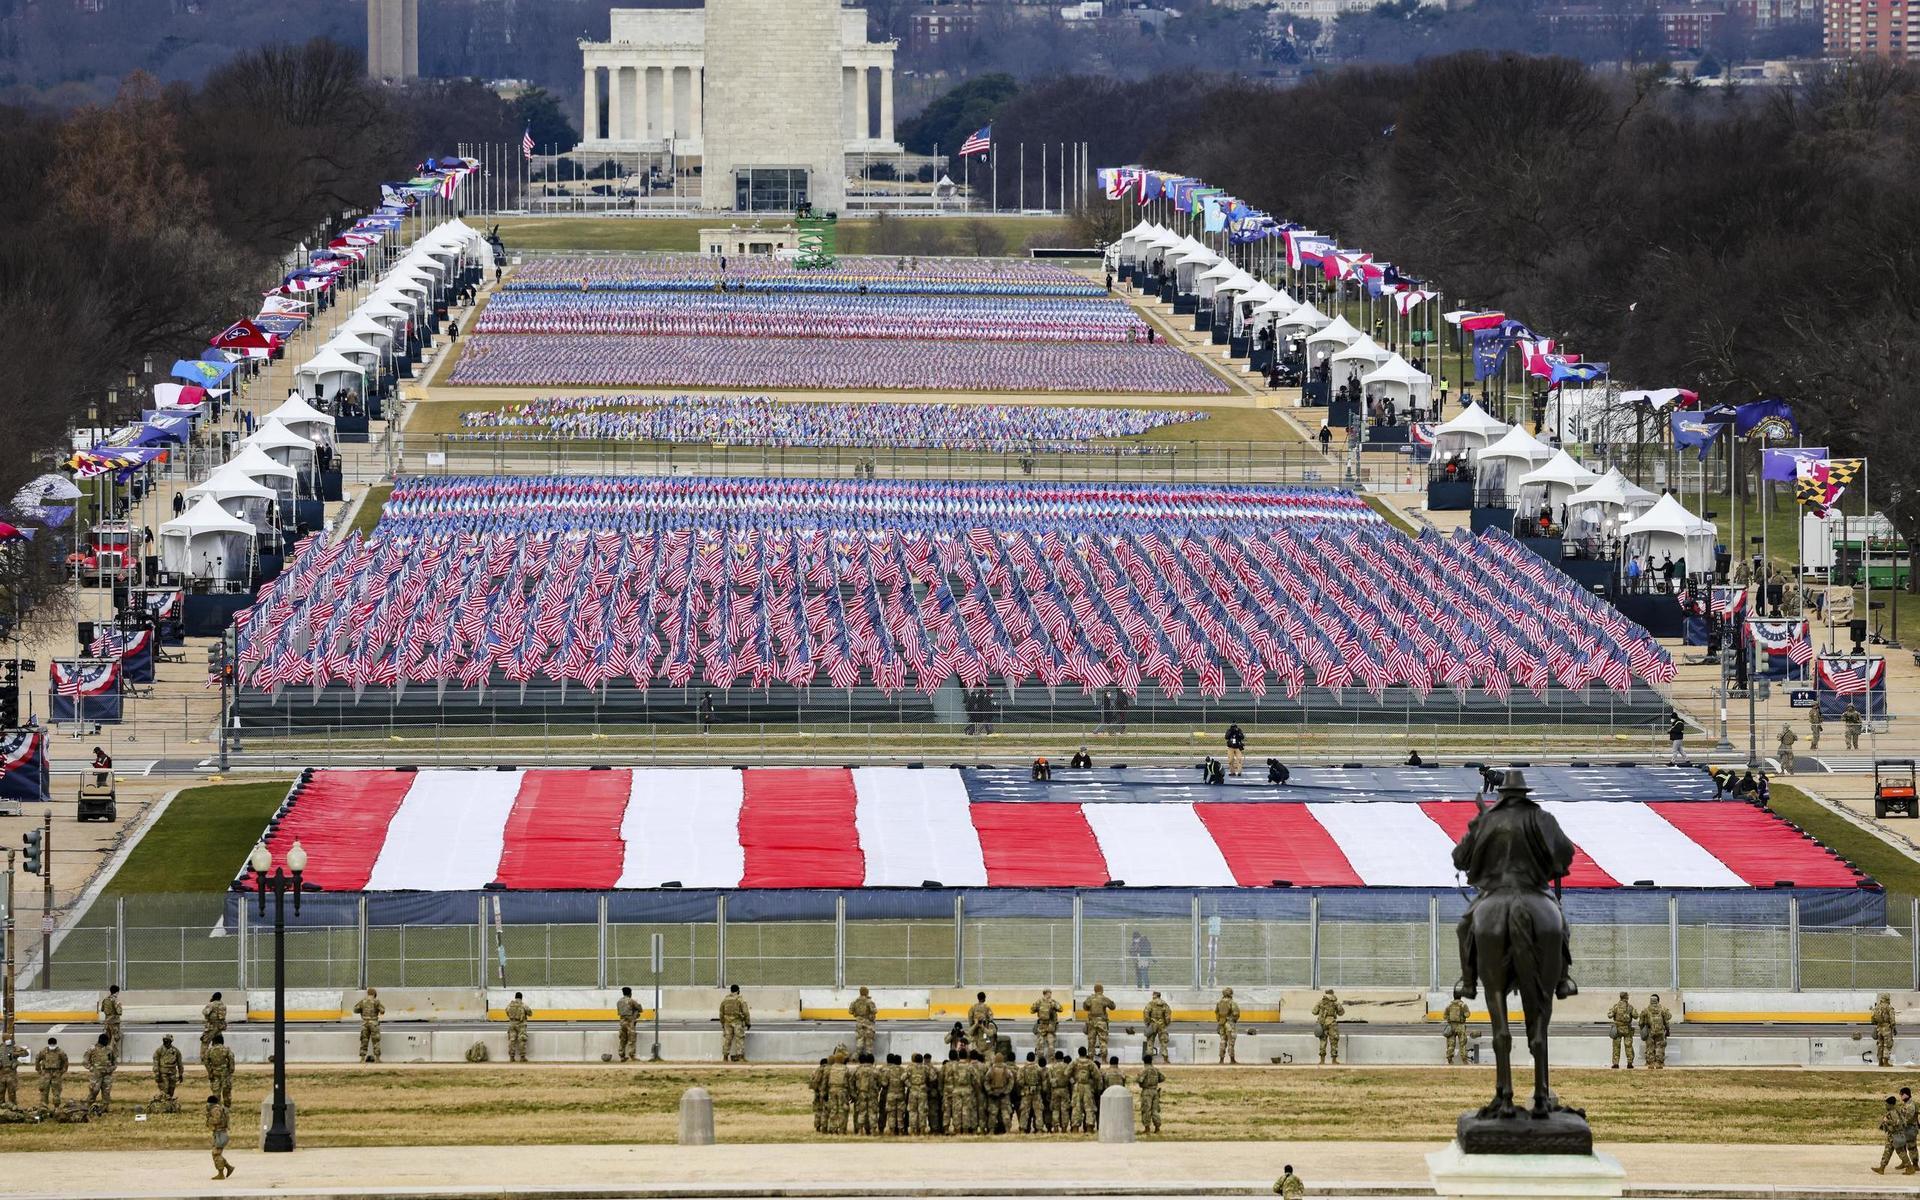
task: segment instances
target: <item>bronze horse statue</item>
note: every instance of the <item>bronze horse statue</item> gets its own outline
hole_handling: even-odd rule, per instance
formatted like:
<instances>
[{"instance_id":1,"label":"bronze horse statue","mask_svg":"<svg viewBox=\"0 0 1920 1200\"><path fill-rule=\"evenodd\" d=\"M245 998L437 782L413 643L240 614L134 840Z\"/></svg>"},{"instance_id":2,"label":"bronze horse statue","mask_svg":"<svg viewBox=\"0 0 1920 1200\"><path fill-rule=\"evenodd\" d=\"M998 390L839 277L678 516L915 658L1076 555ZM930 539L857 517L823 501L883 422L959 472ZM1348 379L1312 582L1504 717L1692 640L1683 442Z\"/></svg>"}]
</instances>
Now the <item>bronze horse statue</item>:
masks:
<instances>
[{"instance_id":1,"label":"bronze horse statue","mask_svg":"<svg viewBox=\"0 0 1920 1200\"><path fill-rule=\"evenodd\" d=\"M1542 1119L1564 1109L1550 1088L1548 1038L1553 1002L1578 992L1567 973L1571 964L1567 923L1557 896L1561 881L1569 872L1576 849L1552 816L1531 799L1520 770L1506 771L1494 805L1483 805L1454 850L1453 861L1477 893L1458 927L1463 978L1453 994L1464 999L1476 995L1476 984L1485 985L1497 1071L1495 1095L1477 1115L1495 1120L1519 1116L1514 1101L1508 995L1518 990L1523 1008L1526 1040L1534 1063L1535 1081L1530 1116Z\"/></svg>"}]
</instances>

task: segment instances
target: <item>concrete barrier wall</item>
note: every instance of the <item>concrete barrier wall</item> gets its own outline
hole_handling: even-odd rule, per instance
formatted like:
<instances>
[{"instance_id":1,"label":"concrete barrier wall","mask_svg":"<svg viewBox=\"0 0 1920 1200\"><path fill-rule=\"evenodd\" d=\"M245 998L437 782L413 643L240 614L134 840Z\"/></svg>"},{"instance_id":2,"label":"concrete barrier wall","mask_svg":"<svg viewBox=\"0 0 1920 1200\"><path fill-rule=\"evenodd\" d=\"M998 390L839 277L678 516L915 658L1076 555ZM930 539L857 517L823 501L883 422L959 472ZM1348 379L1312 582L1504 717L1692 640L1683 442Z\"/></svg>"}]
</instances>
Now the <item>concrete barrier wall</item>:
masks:
<instances>
[{"instance_id":1,"label":"concrete barrier wall","mask_svg":"<svg viewBox=\"0 0 1920 1200\"><path fill-rule=\"evenodd\" d=\"M514 991L522 990L538 1021L612 1021L619 988L532 988L514 989L381 989L387 1022L501 1020ZM1695 1023L1780 1023L1865 1024L1876 992L1692 991L1680 994L1659 992L1678 1019ZM1389 989L1338 989L1347 1022L1397 1025L1440 1021L1450 992ZM851 1023L846 1010L858 991L851 989L742 988L757 1025L808 1020ZM978 989L877 989L872 992L883 1022L962 1020ZM1236 989L1243 1025L1310 1026L1321 992L1305 989ZM19 1021L29 1024L97 1024L100 992L63 990L19 992L16 1005ZM197 1028L207 993L178 991L129 991L121 996L128 1024L177 1023ZM365 994L359 990L290 989L287 993L287 1020L303 1026L356 1022L350 1009ZM664 988L659 999L662 1019L671 1022L716 1022L723 988ZM988 1000L1004 1032L1030 1032L1037 989L988 989ZM1219 990L1166 988L1162 993L1181 1024L1212 1025ZM1555 1005L1556 1025L1601 1023L1618 990L1584 992ZM230 1026L271 1021L273 994L268 988L228 994ZM1139 1023L1150 993L1144 989L1110 988L1115 1024ZM1920 1027L1920 992L1890 993L1899 1024ZM1083 1019L1068 1007L1089 993L1053 992L1063 1008L1062 1031L1078 1031ZM653 1015L653 990L636 985L633 992L649 1019ZM1474 1024L1487 1021L1484 996L1470 1003ZM1643 1007L1651 991L1643 988L1629 993L1635 1008Z\"/></svg>"}]
</instances>

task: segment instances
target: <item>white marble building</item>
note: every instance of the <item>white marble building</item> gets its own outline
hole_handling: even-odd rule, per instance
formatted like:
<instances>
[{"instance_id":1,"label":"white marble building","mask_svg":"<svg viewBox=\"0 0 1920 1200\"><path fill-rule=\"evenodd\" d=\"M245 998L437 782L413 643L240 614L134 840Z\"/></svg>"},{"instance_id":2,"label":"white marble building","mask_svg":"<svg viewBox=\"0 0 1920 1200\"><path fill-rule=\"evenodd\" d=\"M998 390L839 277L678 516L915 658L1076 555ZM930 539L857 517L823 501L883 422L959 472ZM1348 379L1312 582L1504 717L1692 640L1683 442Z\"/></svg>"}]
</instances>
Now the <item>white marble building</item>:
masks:
<instances>
[{"instance_id":1,"label":"white marble building","mask_svg":"<svg viewBox=\"0 0 1920 1200\"><path fill-rule=\"evenodd\" d=\"M844 193L844 155L899 153L894 136L893 77L896 42L868 43L865 10L840 7L839 0L709 0L706 8L612 9L608 41L580 41L584 68L583 149L662 151L670 146L676 157L702 159L704 207L735 208L733 172L743 168L805 168L813 174L811 200L821 208L838 208ZM836 163L819 162L828 140L838 154ZM725 151L725 161L707 162L711 151ZM725 44L708 45L710 31Z\"/></svg>"}]
</instances>

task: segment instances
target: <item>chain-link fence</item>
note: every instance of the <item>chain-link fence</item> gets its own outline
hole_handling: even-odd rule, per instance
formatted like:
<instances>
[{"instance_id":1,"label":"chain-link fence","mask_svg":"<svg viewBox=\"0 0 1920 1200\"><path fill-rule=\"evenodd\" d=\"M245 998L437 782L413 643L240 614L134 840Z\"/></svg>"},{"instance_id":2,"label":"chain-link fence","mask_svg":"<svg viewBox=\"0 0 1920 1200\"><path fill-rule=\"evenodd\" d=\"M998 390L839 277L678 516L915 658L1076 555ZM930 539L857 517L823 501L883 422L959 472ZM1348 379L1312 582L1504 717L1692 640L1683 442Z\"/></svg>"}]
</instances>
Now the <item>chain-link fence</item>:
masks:
<instances>
[{"instance_id":1,"label":"chain-link fence","mask_svg":"<svg viewBox=\"0 0 1920 1200\"><path fill-rule=\"evenodd\" d=\"M663 937L664 986L941 987L1044 986L1446 988L1457 972L1456 922L1465 904L1462 896L1393 889L1316 892L1305 889L1196 892L1156 889L982 892L925 891L687 894L679 904L700 919L641 922L609 917L608 897L577 898L597 919L541 920L532 900L511 901L498 917L489 897L477 897L466 925L448 919L444 898L432 921L408 919L409 906L392 897L328 897L323 913L290 920L284 943L286 983L295 988L539 986L582 987L652 984L651 938ZM1797 895L1757 894L1739 905L1751 919L1727 920L1729 905L1637 890L1618 918L1596 920L1570 903L1575 978L1587 989L1874 990L1920 988L1915 900L1891 897L1885 924L1808 925ZM247 902L223 911L221 897L128 897L103 902L57 940L51 984L63 988L203 991L267 986L274 976L274 926ZM22 984L49 983L37 969Z\"/></svg>"}]
</instances>

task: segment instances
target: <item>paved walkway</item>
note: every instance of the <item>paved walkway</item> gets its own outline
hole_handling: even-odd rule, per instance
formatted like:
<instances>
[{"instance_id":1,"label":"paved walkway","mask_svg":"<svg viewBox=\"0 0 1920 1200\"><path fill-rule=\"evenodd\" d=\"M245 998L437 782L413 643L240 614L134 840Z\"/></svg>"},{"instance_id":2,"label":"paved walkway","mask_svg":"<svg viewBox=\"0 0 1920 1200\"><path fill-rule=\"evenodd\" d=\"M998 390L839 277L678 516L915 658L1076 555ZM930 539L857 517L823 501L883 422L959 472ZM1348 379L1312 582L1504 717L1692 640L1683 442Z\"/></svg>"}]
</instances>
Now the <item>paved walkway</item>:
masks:
<instances>
[{"instance_id":1,"label":"paved walkway","mask_svg":"<svg viewBox=\"0 0 1920 1200\"><path fill-rule=\"evenodd\" d=\"M0 1196L81 1198L272 1194L329 1195L477 1195L600 1194L625 1196L742 1194L891 1195L1130 1194L1266 1194L1284 1163L1291 1163L1317 1195L1355 1194L1375 1185L1419 1186L1428 1182L1424 1154L1443 1147L1434 1143L1335 1142L1331 1143L996 1143L968 1142L720 1145L698 1149L656 1145L312 1149L272 1157L251 1149L229 1150L237 1172L230 1182L211 1185L209 1156L197 1151L11 1153L0 1179ZM1722 1189L1751 1183L1755 1190L1715 1190L1714 1195L1755 1195L1764 1187L1869 1188L1889 1194L1920 1194L1910 1177L1872 1175L1877 1147L1638 1144L1601 1147L1623 1163L1632 1189Z\"/></svg>"}]
</instances>

